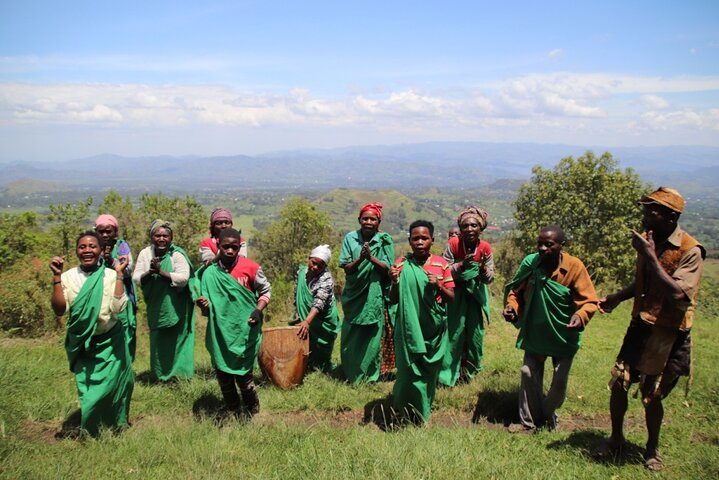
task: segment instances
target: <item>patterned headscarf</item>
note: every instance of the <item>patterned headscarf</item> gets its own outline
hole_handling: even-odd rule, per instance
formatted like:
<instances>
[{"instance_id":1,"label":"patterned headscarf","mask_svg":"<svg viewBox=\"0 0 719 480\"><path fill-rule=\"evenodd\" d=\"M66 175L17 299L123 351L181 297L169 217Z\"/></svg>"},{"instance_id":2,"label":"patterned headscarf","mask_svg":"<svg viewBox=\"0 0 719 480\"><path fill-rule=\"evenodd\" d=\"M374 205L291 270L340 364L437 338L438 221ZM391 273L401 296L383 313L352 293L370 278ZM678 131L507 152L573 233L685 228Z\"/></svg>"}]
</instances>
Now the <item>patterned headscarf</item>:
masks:
<instances>
[{"instance_id":1,"label":"patterned headscarf","mask_svg":"<svg viewBox=\"0 0 719 480\"><path fill-rule=\"evenodd\" d=\"M325 264L328 264L331 256L331 250L328 244L324 244L316 247L310 252L309 257L319 258L325 262Z\"/></svg>"},{"instance_id":2,"label":"patterned headscarf","mask_svg":"<svg viewBox=\"0 0 719 480\"><path fill-rule=\"evenodd\" d=\"M210 220L211 224L216 221L225 220L231 222L233 221L231 212L224 208L214 208L211 214Z\"/></svg>"},{"instance_id":3,"label":"patterned headscarf","mask_svg":"<svg viewBox=\"0 0 719 480\"><path fill-rule=\"evenodd\" d=\"M233 222L232 215L230 211L224 208L219 207L214 209L211 213L209 225L210 235L212 235L212 228L215 221L225 220L226 221Z\"/></svg>"},{"instance_id":4,"label":"patterned headscarf","mask_svg":"<svg viewBox=\"0 0 719 480\"><path fill-rule=\"evenodd\" d=\"M373 202L365 205L361 208L359 213L359 217L361 217L363 213L368 211L373 213L381 220L382 215L381 211L383 207L382 203Z\"/></svg>"},{"instance_id":5,"label":"patterned headscarf","mask_svg":"<svg viewBox=\"0 0 719 480\"><path fill-rule=\"evenodd\" d=\"M113 215L107 214L103 214L98 216L94 223L96 228L101 225L109 225L114 226L116 230L119 228L119 224L117 220Z\"/></svg>"},{"instance_id":6,"label":"patterned headscarf","mask_svg":"<svg viewBox=\"0 0 719 480\"><path fill-rule=\"evenodd\" d=\"M468 217L473 218L477 220L482 231L487 227L487 219L488 215L487 211L482 208L474 206L468 206L458 215L457 220L457 224L461 227L462 220Z\"/></svg>"},{"instance_id":7,"label":"patterned headscarf","mask_svg":"<svg viewBox=\"0 0 719 480\"><path fill-rule=\"evenodd\" d=\"M164 228L167 229L172 235L172 231L171 224L161 219L155 219L150 225L149 230L149 234L151 238L155 232L160 228Z\"/></svg>"}]
</instances>

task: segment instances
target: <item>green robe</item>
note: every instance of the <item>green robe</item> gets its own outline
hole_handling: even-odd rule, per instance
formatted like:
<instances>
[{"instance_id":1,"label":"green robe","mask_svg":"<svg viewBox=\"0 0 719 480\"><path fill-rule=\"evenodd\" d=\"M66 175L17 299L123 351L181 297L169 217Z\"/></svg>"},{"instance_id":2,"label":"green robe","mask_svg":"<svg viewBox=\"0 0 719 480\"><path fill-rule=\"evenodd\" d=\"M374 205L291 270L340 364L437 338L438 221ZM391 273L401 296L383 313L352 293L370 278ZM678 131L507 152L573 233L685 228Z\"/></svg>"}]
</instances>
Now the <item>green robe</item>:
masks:
<instances>
[{"instance_id":1,"label":"green robe","mask_svg":"<svg viewBox=\"0 0 719 480\"><path fill-rule=\"evenodd\" d=\"M190 278L186 287L180 288L171 286L169 281L157 274L153 274L142 287L147 310L147 318L150 331L150 367L153 376L162 381L166 381L172 378L192 378L194 371L194 347L195 343L194 322L194 305L191 287L194 282L192 264L186 252L176 245L171 245L161 259L160 268L165 271L173 273L172 255L175 251L181 253L191 267Z\"/></svg>"},{"instance_id":2,"label":"green robe","mask_svg":"<svg viewBox=\"0 0 719 480\"><path fill-rule=\"evenodd\" d=\"M103 280L106 269L102 266L87 278L69 310L65 347L69 362L70 369L75 376L81 411L81 428L94 436L98 435L100 426L119 427L128 425L130 403L134 385L134 379L130 357L122 325L118 323L108 332L93 337L103 297Z\"/></svg>"},{"instance_id":3,"label":"green robe","mask_svg":"<svg viewBox=\"0 0 719 480\"><path fill-rule=\"evenodd\" d=\"M399 286L399 299L395 323L394 337L396 354L397 374L393 390L393 407L398 414L418 423L429 421L442 359L447 349L447 324L445 307L435 299L436 289L430 285L424 268L409 257L404 259Z\"/></svg>"},{"instance_id":4,"label":"green robe","mask_svg":"<svg viewBox=\"0 0 719 480\"><path fill-rule=\"evenodd\" d=\"M208 299L210 304L205 343L211 358L213 367L223 372L241 376L252 372L262 340L262 321L252 326L247 323L251 313L256 307L257 298L255 293L243 286L234 278L214 262L202 272L200 286L201 295Z\"/></svg>"},{"instance_id":5,"label":"green robe","mask_svg":"<svg viewBox=\"0 0 719 480\"><path fill-rule=\"evenodd\" d=\"M471 261L460 273L460 277L464 282L457 282L455 289L455 299L447 305L448 329L449 346L443 359L442 368L439 377L439 383L449 386L455 386L460 376L462 358L466 357L465 373L470 379L481 370L481 362L483 354L483 342L485 331L485 327L489 322L489 292L486 284L482 283L479 278L481 265L477 262Z\"/></svg>"},{"instance_id":6,"label":"green robe","mask_svg":"<svg viewBox=\"0 0 719 480\"><path fill-rule=\"evenodd\" d=\"M537 355L565 358L574 356L581 344L581 331L566 328L576 309L571 290L550 278L539 265L540 260L538 252L525 257L511 281L504 288L504 301L505 305L510 290L520 285L524 280L528 280L530 292L529 297L521 309L520 315L515 325L519 330L516 347Z\"/></svg>"},{"instance_id":7,"label":"green robe","mask_svg":"<svg viewBox=\"0 0 719 480\"><path fill-rule=\"evenodd\" d=\"M307 366L329 373L334 367L331 360L334 344L339 328L340 320L333 295L329 307L315 317L309 327L309 338L310 352ZM301 319L305 319L312 308L313 297L306 280L307 266L302 264L298 271L297 285L295 297L297 312ZM296 324L300 321L294 321L289 324Z\"/></svg>"},{"instance_id":8,"label":"green robe","mask_svg":"<svg viewBox=\"0 0 719 480\"><path fill-rule=\"evenodd\" d=\"M119 314L118 318L122 323L131 360L134 363L136 348L137 306L135 292L130 270L126 268L123 278L123 283L125 288L125 292L128 297L128 307ZM118 257L118 247L122 242L127 243L122 239L118 239L110 255L116 260Z\"/></svg>"},{"instance_id":9,"label":"green robe","mask_svg":"<svg viewBox=\"0 0 719 480\"><path fill-rule=\"evenodd\" d=\"M341 363L346 380L353 384L365 381L378 381L380 373L380 363L381 345L390 281L389 277L376 269L370 261L361 261L355 272L346 274L346 281L342 296L344 319L341 336ZM394 257L394 246L391 236L384 232L377 232L369 243L371 254L391 267ZM346 264L359 258L362 245L361 232L357 230L346 235L343 244L340 259L340 264Z\"/></svg>"}]
</instances>

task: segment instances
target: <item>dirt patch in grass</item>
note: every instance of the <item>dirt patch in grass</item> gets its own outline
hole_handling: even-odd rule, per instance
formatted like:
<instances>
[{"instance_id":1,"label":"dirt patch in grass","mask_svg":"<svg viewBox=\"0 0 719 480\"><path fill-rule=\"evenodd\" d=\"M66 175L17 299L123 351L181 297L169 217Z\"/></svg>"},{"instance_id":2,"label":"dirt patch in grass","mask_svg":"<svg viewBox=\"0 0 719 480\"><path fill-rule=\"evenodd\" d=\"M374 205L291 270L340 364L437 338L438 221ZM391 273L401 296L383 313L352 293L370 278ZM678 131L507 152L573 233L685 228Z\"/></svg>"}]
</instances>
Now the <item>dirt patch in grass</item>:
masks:
<instances>
[{"instance_id":1,"label":"dirt patch in grass","mask_svg":"<svg viewBox=\"0 0 719 480\"><path fill-rule=\"evenodd\" d=\"M338 411L317 411L273 412L263 411L251 420L252 424L264 426L283 425L289 426L347 428L362 426L379 431L387 425L377 420L380 413L374 412L368 416L368 412L360 410L340 410ZM20 425L19 434L23 439L45 443L53 443L66 438L78 438L77 426L73 425L68 426L68 422L23 420ZM471 412L455 411L451 412L434 412L429 423L429 427L452 428L485 428L493 430L507 430L506 425L481 419L473 421ZM608 413L594 416L576 415L561 416L557 430L561 432L570 432L588 430L599 430L608 432L610 428L610 419ZM131 419L131 428L142 428L161 424L193 421L193 416L189 412L187 416L169 418L161 416L135 417ZM628 416L625 421L626 431L643 431L644 426L643 418ZM718 441L717 439L697 438L695 440L701 443ZM222 422L223 427L233 426L233 420Z\"/></svg>"},{"instance_id":2,"label":"dirt patch in grass","mask_svg":"<svg viewBox=\"0 0 719 480\"><path fill-rule=\"evenodd\" d=\"M24 420L20 423L19 430L21 438L31 441L38 441L44 443L55 443L60 439L56 436L61 429L61 425L60 422L44 422L28 420Z\"/></svg>"}]
</instances>

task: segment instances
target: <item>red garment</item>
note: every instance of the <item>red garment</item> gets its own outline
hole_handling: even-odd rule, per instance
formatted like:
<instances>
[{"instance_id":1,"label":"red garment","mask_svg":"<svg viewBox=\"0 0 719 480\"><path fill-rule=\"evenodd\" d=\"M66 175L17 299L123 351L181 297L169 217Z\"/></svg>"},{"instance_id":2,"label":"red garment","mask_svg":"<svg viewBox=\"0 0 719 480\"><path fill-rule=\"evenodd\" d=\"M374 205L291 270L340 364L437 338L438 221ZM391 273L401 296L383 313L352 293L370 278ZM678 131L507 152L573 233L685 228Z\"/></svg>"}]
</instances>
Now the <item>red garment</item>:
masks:
<instances>
[{"instance_id":1,"label":"red garment","mask_svg":"<svg viewBox=\"0 0 719 480\"><path fill-rule=\"evenodd\" d=\"M245 257L238 256L234 266L227 272L242 285L252 292L255 292L255 278L260 267L260 265L253 261Z\"/></svg>"},{"instance_id":2,"label":"red garment","mask_svg":"<svg viewBox=\"0 0 719 480\"><path fill-rule=\"evenodd\" d=\"M467 254L466 252L464 243L461 239L461 237L453 237L448 240L448 244L451 250L455 262L459 262L463 260ZM479 263L481 263L482 259L488 257L492 252L491 245L487 242L481 239L475 251L474 260Z\"/></svg>"},{"instance_id":3,"label":"red garment","mask_svg":"<svg viewBox=\"0 0 719 480\"><path fill-rule=\"evenodd\" d=\"M454 288L455 286L449 264L443 257L431 254L423 266L423 268L428 274L441 276L441 279L437 282L447 288ZM404 256L396 260L395 266L402 270L403 266ZM436 300L441 303L442 301L441 296L438 292Z\"/></svg>"}]
</instances>

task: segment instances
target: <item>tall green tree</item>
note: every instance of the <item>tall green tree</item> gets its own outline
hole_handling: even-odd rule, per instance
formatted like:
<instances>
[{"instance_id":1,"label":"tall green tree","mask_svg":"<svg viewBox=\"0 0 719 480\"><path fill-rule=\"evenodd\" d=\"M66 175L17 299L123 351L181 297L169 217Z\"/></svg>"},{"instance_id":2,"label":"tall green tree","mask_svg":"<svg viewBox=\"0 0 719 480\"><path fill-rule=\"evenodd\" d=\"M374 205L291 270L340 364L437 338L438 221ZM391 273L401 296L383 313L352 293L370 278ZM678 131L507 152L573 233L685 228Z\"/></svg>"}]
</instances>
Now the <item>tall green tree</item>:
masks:
<instances>
[{"instance_id":1,"label":"tall green tree","mask_svg":"<svg viewBox=\"0 0 719 480\"><path fill-rule=\"evenodd\" d=\"M51 232L56 243L55 247L60 249L63 256L67 256L74 248L73 242L76 236L80 234L82 230L89 227L89 219L90 207L93 202L93 198L89 197L84 201L79 201L74 204L70 203L49 205L50 214L47 219L55 224L51 228Z\"/></svg>"},{"instance_id":2,"label":"tall green tree","mask_svg":"<svg viewBox=\"0 0 719 480\"><path fill-rule=\"evenodd\" d=\"M280 213L280 218L268 225L264 232L258 232L254 239L254 246L259 253L259 262L270 279L281 276L285 278L292 278L299 264L305 261L311 249L320 244L336 244L336 240L333 236L330 218L326 213L319 211L305 199L298 197L293 197L285 204Z\"/></svg>"},{"instance_id":3,"label":"tall green tree","mask_svg":"<svg viewBox=\"0 0 719 480\"><path fill-rule=\"evenodd\" d=\"M534 167L532 179L522 186L515 202L516 211L515 216L518 226L517 244L523 252L534 251L539 230L548 224L558 224L565 230L568 240L567 250L584 262L596 283L627 283L633 272L635 253L630 244L631 230L640 228L641 212L636 203L641 196L649 191L649 185L644 185L637 174L631 169L621 170L611 154L607 152L597 158L590 150L576 159L569 157L564 158L552 169L545 169L539 166Z\"/></svg>"}]
</instances>

